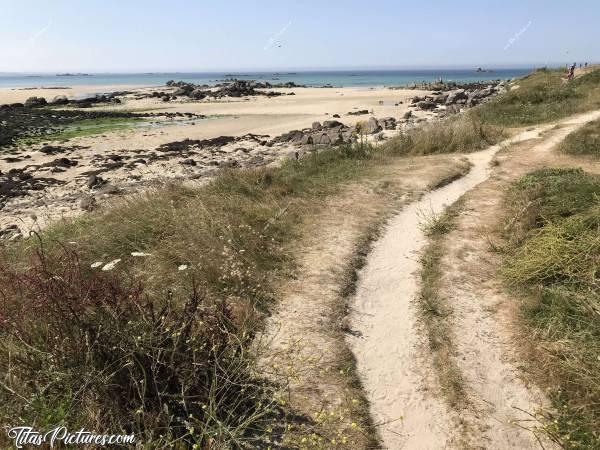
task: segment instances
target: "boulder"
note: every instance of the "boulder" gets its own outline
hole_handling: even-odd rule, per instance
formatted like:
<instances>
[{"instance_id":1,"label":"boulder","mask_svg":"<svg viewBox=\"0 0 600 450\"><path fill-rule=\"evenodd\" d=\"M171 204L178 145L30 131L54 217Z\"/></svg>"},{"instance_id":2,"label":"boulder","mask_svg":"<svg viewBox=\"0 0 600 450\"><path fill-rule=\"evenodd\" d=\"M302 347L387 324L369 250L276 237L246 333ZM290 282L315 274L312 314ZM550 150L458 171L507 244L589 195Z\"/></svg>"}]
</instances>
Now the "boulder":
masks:
<instances>
[{"instance_id":1,"label":"boulder","mask_svg":"<svg viewBox=\"0 0 600 450\"><path fill-rule=\"evenodd\" d=\"M417 107L420 109L425 110L431 110L435 109L437 105L432 101L428 100L424 100L417 103Z\"/></svg>"},{"instance_id":2,"label":"boulder","mask_svg":"<svg viewBox=\"0 0 600 450\"><path fill-rule=\"evenodd\" d=\"M460 108L458 105L454 104L446 107L446 113L447 115L456 114L460 112Z\"/></svg>"},{"instance_id":3,"label":"boulder","mask_svg":"<svg viewBox=\"0 0 600 450\"><path fill-rule=\"evenodd\" d=\"M323 128L328 129L334 128L337 127L341 127L345 126L340 122L335 120L328 120L323 122Z\"/></svg>"},{"instance_id":4,"label":"boulder","mask_svg":"<svg viewBox=\"0 0 600 450\"><path fill-rule=\"evenodd\" d=\"M37 97L33 96L33 97L28 98L25 103L26 108L27 107L33 107L46 105L47 103L46 99L42 97Z\"/></svg>"},{"instance_id":5,"label":"boulder","mask_svg":"<svg viewBox=\"0 0 600 450\"><path fill-rule=\"evenodd\" d=\"M87 196L85 197L84 197L80 200L79 205L81 209L87 211L91 211L97 208L97 202L94 196Z\"/></svg>"},{"instance_id":6,"label":"boulder","mask_svg":"<svg viewBox=\"0 0 600 450\"><path fill-rule=\"evenodd\" d=\"M369 111L367 110L361 110L357 111L353 111L346 113L349 115L364 115L369 114Z\"/></svg>"},{"instance_id":7,"label":"boulder","mask_svg":"<svg viewBox=\"0 0 600 450\"><path fill-rule=\"evenodd\" d=\"M60 96L55 96L52 101L52 104L59 105L65 105L69 103L69 102L68 98L64 95L58 95Z\"/></svg>"},{"instance_id":8,"label":"boulder","mask_svg":"<svg viewBox=\"0 0 600 450\"><path fill-rule=\"evenodd\" d=\"M448 94L438 94L432 98L432 101L438 104L445 104L447 100L448 96Z\"/></svg>"},{"instance_id":9,"label":"boulder","mask_svg":"<svg viewBox=\"0 0 600 450\"><path fill-rule=\"evenodd\" d=\"M379 124L376 118L372 117L371 117L367 123L364 128L364 132L368 134L372 134L380 132L382 128Z\"/></svg>"},{"instance_id":10,"label":"boulder","mask_svg":"<svg viewBox=\"0 0 600 450\"><path fill-rule=\"evenodd\" d=\"M468 97L464 89L459 89L452 91L449 93L445 103L447 104L445 105L451 105L457 103L457 101L462 100L466 100Z\"/></svg>"},{"instance_id":11,"label":"boulder","mask_svg":"<svg viewBox=\"0 0 600 450\"><path fill-rule=\"evenodd\" d=\"M332 145L333 144L338 144L343 142L342 134L338 131L331 131L327 133L327 135Z\"/></svg>"},{"instance_id":12,"label":"boulder","mask_svg":"<svg viewBox=\"0 0 600 450\"><path fill-rule=\"evenodd\" d=\"M397 124L396 123L396 119L393 117L385 117L387 118L380 119L378 122L381 127L386 130L392 130L396 129Z\"/></svg>"},{"instance_id":13,"label":"boulder","mask_svg":"<svg viewBox=\"0 0 600 450\"><path fill-rule=\"evenodd\" d=\"M328 134L324 133L317 139L319 140L314 142L323 145L328 145L332 144L331 138L330 138Z\"/></svg>"},{"instance_id":14,"label":"boulder","mask_svg":"<svg viewBox=\"0 0 600 450\"><path fill-rule=\"evenodd\" d=\"M307 134L305 135L304 135L301 141L301 144L304 145L311 145L314 143L313 138L311 135Z\"/></svg>"},{"instance_id":15,"label":"boulder","mask_svg":"<svg viewBox=\"0 0 600 450\"><path fill-rule=\"evenodd\" d=\"M0 239L5 240L12 240L17 238L21 236L20 230L18 226L14 224L13 224L1 229L0 230Z\"/></svg>"},{"instance_id":16,"label":"boulder","mask_svg":"<svg viewBox=\"0 0 600 450\"><path fill-rule=\"evenodd\" d=\"M320 122L316 121L312 123L312 129L315 130L321 130L322 128L322 126Z\"/></svg>"},{"instance_id":17,"label":"boulder","mask_svg":"<svg viewBox=\"0 0 600 450\"><path fill-rule=\"evenodd\" d=\"M408 110L410 111L408 111L404 114L403 118L407 120L411 118L413 114L412 111Z\"/></svg>"},{"instance_id":18,"label":"boulder","mask_svg":"<svg viewBox=\"0 0 600 450\"><path fill-rule=\"evenodd\" d=\"M105 185L105 180L100 177L101 176L95 175L90 175L87 180L86 184L89 189L91 189L102 186L104 183Z\"/></svg>"},{"instance_id":19,"label":"boulder","mask_svg":"<svg viewBox=\"0 0 600 450\"><path fill-rule=\"evenodd\" d=\"M194 89L189 95L189 97L196 100L200 100L206 97L206 96L205 92L201 89Z\"/></svg>"}]
</instances>

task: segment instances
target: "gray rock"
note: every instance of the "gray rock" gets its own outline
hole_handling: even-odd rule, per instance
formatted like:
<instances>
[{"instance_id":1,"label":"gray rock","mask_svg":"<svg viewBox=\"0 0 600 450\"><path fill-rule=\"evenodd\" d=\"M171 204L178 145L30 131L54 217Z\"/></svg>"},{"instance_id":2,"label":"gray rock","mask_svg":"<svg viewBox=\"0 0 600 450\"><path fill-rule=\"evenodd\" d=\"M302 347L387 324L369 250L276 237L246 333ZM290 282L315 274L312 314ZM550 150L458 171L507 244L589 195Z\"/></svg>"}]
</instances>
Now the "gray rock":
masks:
<instances>
[{"instance_id":1,"label":"gray rock","mask_svg":"<svg viewBox=\"0 0 600 450\"><path fill-rule=\"evenodd\" d=\"M397 124L396 123L396 119L393 117L385 117L387 118L380 119L378 122L381 127L386 130L391 130L396 129Z\"/></svg>"},{"instance_id":2,"label":"gray rock","mask_svg":"<svg viewBox=\"0 0 600 450\"><path fill-rule=\"evenodd\" d=\"M20 230L18 226L14 224L12 224L0 230L0 240L11 240L21 236Z\"/></svg>"},{"instance_id":3,"label":"gray rock","mask_svg":"<svg viewBox=\"0 0 600 450\"><path fill-rule=\"evenodd\" d=\"M105 184L107 182L99 176L95 175L90 175L87 180L86 184L89 189L91 189L99 187Z\"/></svg>"},{"instance_id":4,"label":"gray rock","mask_svg":"<svg viewBox=\"0 0 600 450\"><path fill-rule=\"evenodd\" d=\"M28 98L25 103L25 106L28 107L42 106L47 104L47 102L45 98L41 97L37 97L33 96L33 97Z\"/></svg>"},{"instance_id":5,"label":"gray rock","mask_svg":"<svg viewBox=\"0 0 600 450\"><path fill-rule=\"evenodd\" d=\"M355 136L353 134L354 130L350 129L345 129L342 133L342 139L344 143L350 143L354 141L355 140Z\"/></svg>"},{"instance_id":6,"label":"gray rock","mask_svg":"<svg viewBox=\"0 0 600 450\"><path fill-rule=\"evenodd\" d=\"M462 100L466 100L468 97L464 89L456 89L458 90L451 91L448 95L447 99L446 100L446 105L451 105L457 103L457 101Z\"/></svg>"},{"instance_id":7,"label":"gray rock","mask_svg":"<svg viewBox=\"0 0 600 450\"><path fill-rule=\"evenodd\" d=\"M411 118L413 114L412 111L408 110L410 111L408 111L404 114L403 118L407 120Z\"/></svg>"},{"instance_id":8,"label":"gray rock","mask_svg":"<svg viewBox=\"0 0 600 450\"><path fill-rule=\"evenodd\" d=\"M327 135L331 142L331 144L338 144L343 142L342 134L338 131L331 131L327 133Z\"/></svg>"},{"instance_id":9,"label":"gray rock","mask_svg":"<svg viewBox=\"0 0 600 450\"><path fill-rule=\"evenodd\" d=\"M436 108L436 103L435 103L432 101L428 100L424 100L417 103L417 107L420 109L425 110L432 110Z\"/></svg>"},{"instance_id":10,"label":"gray rock","mask_svg":"<svg viewBox=\"0 0 600 450\"><path fill-rule=\"evenodd\" d=\"M327 129L334 128L339 126L343 127L344 126L341 122L334 120L323 121L323 128Z\"/></svg>"},{"instance_id":11,"label":"gray rock","mask_svg":"<svg viewBox=\"0 0 600 450\"><path fill-rule=\"evenodd\" d=\"M379 124L376 118L372 117L371 117L364 128L364 132L368 134L374 134L379 132L383 129L382 128Z\"/></svg>"},{"instance_id":12,"label":"gray rock","mask_svg":"<svg viewBox=\"0 0 600 450\"><path fill-rule=\"evenodd\" d=\"M189 97L193 99L200 100L206 97L206 96L205 92L201 89L194 89L189 95Z\"/></svg>"},{"instance_id":13,"label":"gray rock","mask_svg":"<svg viewBox=\"0 0 600 450\"><path fill-rule=\"evenodd\" d=\"M58 95L60 96L55 96L52 101L52 104L59 105L64 105L69 103L69 102L68 98L64 95Z\"/></svg>"},{"instance_id":14,"label":"gray rock","mask_svg":"<svg viewBox=\"0 0 600 450\"><path fill-rule=\"evenodd\" d=\"M313 138L311 135L307 134L303 136L301 143L303 145L312 145L314 142Z\"/></svg>"},{"instance_id":15,"label":"gray rock","mask_svg":"<svg viewBox=\"0 0 600 450\"><path fill-rule=\"evenodd\" d=\"M320 139L319 140L319 144L324 145L329 145L333 142L331 142L331 138L326 134L322 134Z\"/></svg>"},{"instance_id":16,"label":"gray rock","mask_svg":"<svg viewBox=\"0 0 600 450\"><path fill-rule=\"evenodd\" d=\"M320 122L316 121L312 123L312 129L315 130L321 130L322 128L322 126Z\"/></svg>"},{"instance_id":17,"label":"gray rock","mask_svg":"<svg viewBox=\"0 0 600 450\"><path fill-rule=\"evenodd\" d=\"M438 104L445 104L449 95L447 94L441 94L434 96L432 99L432 101Z\"/></svg>"},{"instance_id":18,"label":"gray rock","mask_svg":"<svg viewBox=\"0 0 600 450\"><path fill-rule=\"evenodd\" d=\"M456 114L460 112L460 108L458 105L455 104L447 106L446 110L446 114L450 115L452 114Z\"/></svg>"},{"instance_id":19,"label":"gray rock","mask_svg":"<svg viewBox=\"0 0 600 450\"><path fill-rule=\"evenodd\" d=\"M91 211L97 208L97 202L94 196L86 196L80 200L79 205L81 209L87 211Z\"/></svg>"},{"instance_id":20,"label":"gray rock","mask_svg":"<svg viewBox=\"0 0 600 450\"><path fill-rule=\"evenodd\" d=\"M219 167L226 168L232 168L239 167L239 162L236 160L226 160L218 163Z\"/></svg>"}]
</instances>

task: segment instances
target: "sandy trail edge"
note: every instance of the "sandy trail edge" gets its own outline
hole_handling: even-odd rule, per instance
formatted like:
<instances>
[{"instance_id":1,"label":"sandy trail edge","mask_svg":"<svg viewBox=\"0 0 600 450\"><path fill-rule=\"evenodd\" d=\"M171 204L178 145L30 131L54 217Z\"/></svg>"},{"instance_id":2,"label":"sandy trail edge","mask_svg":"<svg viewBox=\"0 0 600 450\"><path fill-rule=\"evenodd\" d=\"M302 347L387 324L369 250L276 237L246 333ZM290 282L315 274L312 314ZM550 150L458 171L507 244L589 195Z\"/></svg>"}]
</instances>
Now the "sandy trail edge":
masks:
<instances>
[{"instance_id":1,"label":"sandy trail edge","mask_svg":"<svg viewBox=\"0 0 600 450\"><path fill-rule=\"evenodd\" d=\"M418 330L417 310L414 300L418 292L419 253L424 247L427 241L420 227L424 213L439 212L489 177L489 163L502 146L538 137L540 132L550 129L551 124L523 132L504 142L468 156L473 165L469 174L453 183L427 195L419 201L408 206L390 221L382 237L375 245L365 268L361 271L351 314L352 329L358 331L357 336L349 336L348 341L357 359L358 369L370 402L375 423L379 425L384 448L393 449L438 449L446 447L453 431L450 417L442 400L428 391L431 387L427 379L432 377L428 359L422 355L422 338Z\"/></svg>"}]
</instances>

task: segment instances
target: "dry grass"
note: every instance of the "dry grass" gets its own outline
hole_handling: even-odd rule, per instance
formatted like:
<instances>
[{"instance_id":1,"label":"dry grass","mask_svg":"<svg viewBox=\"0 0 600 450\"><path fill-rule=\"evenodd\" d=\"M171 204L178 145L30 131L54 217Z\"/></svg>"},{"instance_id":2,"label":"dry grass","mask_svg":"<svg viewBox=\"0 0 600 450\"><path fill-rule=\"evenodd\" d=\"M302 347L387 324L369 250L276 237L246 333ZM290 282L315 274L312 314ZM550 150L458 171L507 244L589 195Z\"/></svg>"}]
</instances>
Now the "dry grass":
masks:
<instances>
[{"instance_id":1,"label":"dry grass","mask_svg":"<svg viewBox=\"0 0 600 450\"><path fill-rule=\"evenodd\" d=\"M445 235L454 228L456 219L465 206L462 199L452 205L439 215L431 215L426 217L424 223L424 231L430 240L421 258L421 289L418 303L421 320L425 327L430 349L433 357L433 362L444 397L452 407L461 407L466 401L464 382L461 372L454 358L456 350L453 340L453 335L451 319L452 315L452 307L444 296L442 290L442 270L441 263L445 250L444 241Z\"/></svg>"},{"instance_id":2,"label":"dry grass","mask_svg":"<svg viewBox=\"0 0 600 450\"><path fill-rule=\"evenodd\" d=\"M600 121L593 121L567 136L560 146L560 150L565 153L575 155L588 155L595 158L600 158Z\"/></svg>"},{"instance_id":3,"label":"dry grass","mask_svg":"<svg viewBox=\"0 0 600 450\"><path fill-rule=\"evenodd\" d=\"M541 69L516 81L519 89L513 89L497 98L474 109L473 114L477 115L482 122L487 124L510 127L524 126L557 120L578 113L600 108L600 70L595 70L577 78L570 82L563 81L564 69L555 70Z\"/></svg>"},{"instance_id":4,"label":"dry grass","mask_svg":"<svg viewBox=\"0 0 600 450\"><path fill-rule=\"evenodd\" d=\"M384 152L391 155L412 156L446 153L466 153L480 150L498 142L504 137L503 129L493 126L485 125L474 115L467 113L441 122L428 124L422 127L416 128L391 139L383 145Z\"/></svg>"},{"instance_id":5,"label":"dry grass","mask_svg":"<svg viewBox=\"0 0 600 450\"><path fill-rule=\"evenodd\" d=\"M132 198L117 206L54 225L38 239L30 239L3 249L4 267L11 269L0 280L0 293L14 305L38 302L41 286L58 309L53 317L37 314L35 308L3 309L5 324L28 323L34 336L47 336L49 323L56 336L76 336L81 316L104 318L101 331L93 327L93 319L86 320L92 330L93 346L83 334L71 340L72 354L99 365L71 363L68 358L32 358L36 355L54 354L42 340L29 339L29 346L22 344L23 331L9 325L0 329L2 341L9 344L0 346L0 363L11 375L10 386L1 388L0 415L9 423L19 417L42 427L51 423L62 423L73 428L114 429L116 425L161 449L179 443L188 449L191 445L238 448L263 442L272 435L283 434L288 417L295 422L293 415L280 417L279 387L262 382L249 347L274 299L273 285L293 267L293 258L287 252L288 244L299 236L303 220L318 210L322 198L334 193L341 182L368 175L376 160L366 157L362 148L355 156L351 148L328 150L278 168L226 172L204 187L194 189L172 186ZM171 352L163 335L165 331L179 332L176 326L163 327L160 310L173 307L177 311L173 323L197 318L194 335L177 344L177 352ZM114 311L111 293L123 288L122 302L130 303L127 286L137 287L144 292L139 304L149 305L145 314L159 318L145 321L130 311ZM151 404L138 394L145 380L155 380L157 389L174 402L165 413L162 394ZM202 330L208 323L215 333L221 329L225 334L211 357L201 358L200 349L213 349L214 344ZM95 285L107 275L114 275L115 280L96 301L85 286ZM126 392L114 391L124 384L113 377L131 371L130 362L142 372L130 376L134 383ZM102 354L113 342L124 349L122 358L106 360ZM195 298L198 286L202 295L196 314L190 315L185 302ZM63 274L65 248L77 269ZM109 408L89 399L122 399ZM54 380L40 377L54 372L70 375L67 379ZM77 305L80 314L59 316L61 311L70 312L69 304ZM32 364L18 365L13 358L21 353ZM177 366L162 358L172 353L177 355ZM34 264L36 254L44 254L43 264ZM206 377L199 373L205 362L209 367ZM174 377L186 375L185 383L176 383ZM149 344L145 351L136 335ZM35 370L40 372L39 383L35 383ZM32 288L27 280L39 280ZM186 415L182 416L180 405L185 405ZM62 290L51 287L56 280ZM50 386L53 396L44 396ZM40 350L31 354L30 347Z\"/></svg>"},{"instance_id":6,"label":"dry grass","mask_svg":"<svg viewBox=\"0 0 600 450\"><path fill-rule=\"evenodd\" d=\"M580 169L544 169L531 173L514 183L506 199L507 216L505 229L509 243L505 250L504 276L514 289L527 297L523 312L531 365L540 383L548 389L555 410L546 412L546 432L565 448L597 449L600 445L600 285L600 207L598 195L600 191L600 177L586 174Z\"/></svg>"},{"instance_id":7,"label":"dry grass","mask_svg":"<svg viewBox=\"0 0 600 450\"><path fill-rule=\"evenodd\" d=\"M202 398L185 390L173 394L169 379L154 375L158 390L190 406L194 420L163 412L142 401L134 408L140 385L134 383L128 392L103 394L108 387L121 385L112 378L97 377L96 383L88 383L84 373L87 365L71 366L67 359L40 358L18 370L11 362L16 353L30 354L14 327L2 327L0 337L7 345L0 346L0 361L12 375L10 389L0 388L0 413L8 423L18 417L27 417L32 424L60 423L77 428L109 429L118 419L122 430L139 432L158 448L197 445L203 448L240 447L274 439L285 433L286 420L297 421L280 400L278 386L268 386L260 376L249 352L253 336L261 327L275 298L273 288L279 278L288 276L295 262L289 244L299 237L304 220L318 211L324 197L334 195L343 182L369 176L373 167L389 162L389 157L413 153L389 152L386 146L378 150L362 143L319 152L277 168L225 171L212 182L198 189L174 185L128 199L106 209L53 225L37 239L29 239L2 249L2 259L9 270L0 281L0 290L15 306L14 300L35 301L39 291L24 287L16 293L14 280L37 279L46 289L58 279L69 300L62 305L54 290L46 295L59 306L80 305L84 314L102 317L109 333L92 328L107 346L115 338L123 348L123 358L94 367L101 374L114 365L119 374L129 366L119 367L136 348L135 331L140 330L149 336L147 354L162 363L164 330L154 319L144 322L128 310L116 315L107 295L89 305L83 286L104 279L105 273L114 275L116 283L107 293L139 286L150 316L160 310L174 308L173 322L186 324L186 304L193 300L204 314L217 306L224 312L215 316L214 330L226 330L227 359L218 354L211 360L219 370L214 377L196 380L207 390ZM449 134L452 145L440 149L437 139L418 134L418 151L424 154L472 150L483 145L479 127L453 124L448 126L467 135ZM39 402L49 384L33 383L33 366L43 373L71 373L48 402ZM50 318L35 315L35 310L17 309L38 337L46 333ZM88 346L85 335L71 341L74 355L86 355L89 360L99 359L99 346ZM59 321L53 315L54 335L77 335L77 321ZM190 343L185 343L177 367L195 367L195 354ZM65 253L76 263L78 276L63 276L61 270ZM100 404L85 399L120 397L110 414ZM341 355L340 370L352 371L353 364L349 354ZM213 347L203 333L193 335L199 348ZM142 373L149 375L149 361L136 359ZM38 254L44 254L42 265L32 263ZM47 354L43 339L35 344ZM241 385L248 394L235 395ZM174 427L169 424L172 417L178 418ZM165 432L156 436L156 425ZM238 412L241 403L248 414Z\"/></svg>"}]
</instances>

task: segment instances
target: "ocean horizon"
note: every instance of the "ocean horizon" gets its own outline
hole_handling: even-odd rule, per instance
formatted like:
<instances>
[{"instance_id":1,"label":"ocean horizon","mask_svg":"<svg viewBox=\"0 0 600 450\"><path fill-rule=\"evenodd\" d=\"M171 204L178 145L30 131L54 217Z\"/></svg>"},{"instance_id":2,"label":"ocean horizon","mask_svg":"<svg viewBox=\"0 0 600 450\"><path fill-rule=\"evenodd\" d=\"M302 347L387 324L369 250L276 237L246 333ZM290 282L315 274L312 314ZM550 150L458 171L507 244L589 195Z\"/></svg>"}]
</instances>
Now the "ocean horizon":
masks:
<instances>
[{"instance_id":1,"label":"ocean horizon","mask_svg":"<svg viewBox=\"0 0 600 450\"><path fill-rule=\"evenodd\" d=\"M269 82L274 84L290 82L306 86L363 87L397 86L436 81L440 78L445 81L472 82L500 79L507 79L524 76L534 68L520 68L495 69L479 72L474 69L373 70L354 70L266 71L183 72L157 73L104 73L22 74L0 73L0 87L9 88L42 87L66 87L86 85L104 86L109 85L155 86L163 85L169 80L183 81L199 84L213 85L232 78Z\"/></svg>"}]
</instances>

